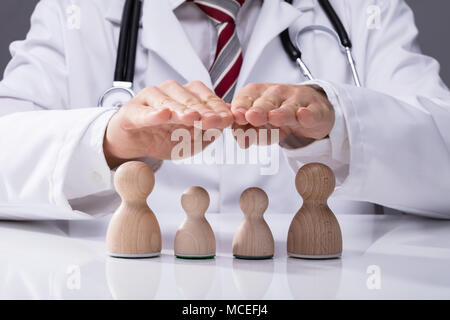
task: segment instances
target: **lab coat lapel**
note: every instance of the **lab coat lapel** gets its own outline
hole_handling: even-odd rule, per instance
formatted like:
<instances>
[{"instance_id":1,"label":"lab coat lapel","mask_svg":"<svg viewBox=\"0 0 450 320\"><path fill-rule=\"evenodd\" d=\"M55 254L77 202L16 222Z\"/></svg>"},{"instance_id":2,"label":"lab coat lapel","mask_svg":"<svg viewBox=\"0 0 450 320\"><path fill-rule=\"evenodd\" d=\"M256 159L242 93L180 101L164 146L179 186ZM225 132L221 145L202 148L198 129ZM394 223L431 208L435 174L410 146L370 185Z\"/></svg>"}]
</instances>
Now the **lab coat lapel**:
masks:
<instances>
[{"instance_id":1,"label":"lab coat lapel","mask_svg":"<svg viewBox=\"0 0 450 320\"><path fill-rule=\"evenodd\" d=\"M125 0L110 0L108 4L108 7L105 13L105 19L111 22L115 25L119 25L120 26L122 15L123 8L124 6Z\"/></svg>"},{"instance_id":2,"label":"lab coat lapel","mask_svg":"<svg viewBox=\"0 0 450 320\"><path fill-rule=\"evenodd\" d=\"M271 40L278 36L281 32L287 28L306 11L312 9L314 6L313 0L300 0L295 3L295 7L286 3L281 0L264 0L260 13L258 17L247 49L244 56L244 59L237 85L237 89L240 89L246 82L250 75L255 64L260 57L264 49Z\"/></svg>"},{"instance_id":3,"label":"lab coat lapel","mask_svg":"<svg viewBox=\"0 0 450 320\"><path fill-rule=\"evenodd\" d=\"M212 87L210 76L208 71L203 64L190 43L181 25L173 12L173 8L185 0L144 0L141 22L142 28L141 43L143 47L157 54L171 67L187 81L196 80L200 80L208 86ZM118 27L120 27L125 0L111 0L104 17Z\"/></svg>"},{"instance_id":4,"label":"lab coat lapel","mask_svg":"<svg viewBox=\"0 0 450 320\"><path fill-rule=\"evenodd\" d=\"M142 44L145 48L157 54L187 81L194 80L199 80L212 87L209 73L194 50L173 11L174 4L183 0L164 1L160 0L144 0L142 23ZM237 84L237 89L241 88L247 81L254 66L268 43L276 37L296 20L302 16L301 25L311 23L310 19L303 19L303 13L314 8L314 0L304 0L294 1L294 6L288 4L281 0L265 0L263 4L247 49L245 53L243 64ZM110 0L110 4L105 15L106 19L119 26L121 20L124 0Z\"/></svg>"},{"instance_id":5,"label":"lab coat lapel","mask_svg":"<svg viewBox=\"0 0 450 320\"><path fill-rule=\"evenodd\" d=\"M142 43L144 47L157 54L169 65L183 77L186 81L199 80L206 84L208 87L212 87L210 76L208 71L205 67L192 46L183 29L180 23L176 17L171 6L170 1L154 0L145 0L143 10L143 28Z\"/></svg>"}]
</instances>

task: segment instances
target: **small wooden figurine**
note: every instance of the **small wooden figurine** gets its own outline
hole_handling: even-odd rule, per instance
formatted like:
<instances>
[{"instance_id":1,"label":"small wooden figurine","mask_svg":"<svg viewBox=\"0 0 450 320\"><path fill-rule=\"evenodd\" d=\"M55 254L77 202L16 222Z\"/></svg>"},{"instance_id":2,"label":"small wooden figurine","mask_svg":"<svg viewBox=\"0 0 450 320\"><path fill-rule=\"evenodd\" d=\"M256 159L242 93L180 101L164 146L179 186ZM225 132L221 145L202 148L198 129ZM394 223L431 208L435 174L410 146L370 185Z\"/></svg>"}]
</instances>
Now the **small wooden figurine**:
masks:
<instances>
[{"instance_id":1,"label":"small wooden figurine","mask_svg":"<svg viewBox=\"0 0 450 320\"><path fill-rule=\"evenodd\" d=\"M186 213L186 218L176 233L174 244L174 250L175 256L179 258L196 259L203 259L214 258L216 250L216 243L214 233L210 225L205 217L205 213L209 207L210 199L207 191L201 187L194 186L189 188L182 194L181 201L182 206Z\"/></svg>"},{"instance_id":2,"label":"small wooden figurine","mask_svg":"<svg viewBox=\"0 0 450 320\"><path fill-rule=\"evenodd\" d=\"M247 259L269 259L273 257L274 253L274 239L271 231L268 225L264 219L263 215L268 206L268 198L266 194L262 189L256 188L249 188L244 191L240 198L240 207L244 214L244 219L237 231L234 237L232 247L233 254L236 258Z\"/></svg>"}]
</instances>

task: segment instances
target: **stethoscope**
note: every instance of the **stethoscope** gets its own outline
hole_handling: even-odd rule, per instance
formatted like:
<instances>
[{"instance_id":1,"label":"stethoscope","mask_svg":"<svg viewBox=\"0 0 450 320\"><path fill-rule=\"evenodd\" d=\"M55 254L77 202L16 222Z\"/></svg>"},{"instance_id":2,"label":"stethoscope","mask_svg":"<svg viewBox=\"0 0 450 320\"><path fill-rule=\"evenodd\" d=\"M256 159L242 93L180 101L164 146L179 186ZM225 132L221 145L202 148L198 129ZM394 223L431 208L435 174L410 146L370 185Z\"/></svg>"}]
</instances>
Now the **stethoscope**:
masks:
<instances>
[{"instance_id":1,"label":"stethoscope","mask_svg":"<svg viewBox=\"0 0 450 320\"><path fill-rule=\"evenodd\" d=\"M124 6L121 25L114 77L113 86L107 90L100 98L98 102L98 106L103 107L119 107L136 96L133 90L133 82L135 70L135 65L139 27L141 14L142 0L127 0Z\"/></svg>"},{"instance_id":2,"label":"stethoscope","mask_svg":"<svg viewBox=\"0 0 450 320\"><path fill-rule=\"evenodd\" d=\"M101 107L119 107L136 96L133 90L133 81L135 70L135 65L139 27L142 7L142 0L127 0L123 8L122 18L114 77L113 86L107 90L100 98L98 104ZM317 0L326 14L332 25L339 41L347 57L356 87L360 87L361 84L352 53L352 44L343 24L336 12L328 0ZM289 34L289 29L285 29L280 35L281 42L284 49L291 60L298 65L303 75L309 80L314 80L312 73L302 59L302 54L299 48L293 43ZM301 33L314 30L321 30L330 33L330 30L321 26L311 26L302 30ZM292 5L292 0L284 0L288 3Z\"/></svg>"},{"instance_id":3,"label":"stethoscope","mask_svg":"<svg viewBox=\"0 0 450 320\"><path fill-rule=\"evenodd\" d=\"M334 9L328 0L318 0L318 1L331 23L346 54L352 73L354 81L356 86L361 87L361 83L352 53L352 44L347 32L342 22ZM287 54L292 61L298 64L299 67L304 76L309 80L314 80L311 72L302 59L302 54L300 50L292 41L289 34L289 29L286 29L279 35L284 49ZM310 31L318 29L329 33L329 29L321 26L312 26L307 28L303 29L302 33L306 31ZM292 4L292 0L285 0L287 3Z\"/></svg>"}]
</instances>

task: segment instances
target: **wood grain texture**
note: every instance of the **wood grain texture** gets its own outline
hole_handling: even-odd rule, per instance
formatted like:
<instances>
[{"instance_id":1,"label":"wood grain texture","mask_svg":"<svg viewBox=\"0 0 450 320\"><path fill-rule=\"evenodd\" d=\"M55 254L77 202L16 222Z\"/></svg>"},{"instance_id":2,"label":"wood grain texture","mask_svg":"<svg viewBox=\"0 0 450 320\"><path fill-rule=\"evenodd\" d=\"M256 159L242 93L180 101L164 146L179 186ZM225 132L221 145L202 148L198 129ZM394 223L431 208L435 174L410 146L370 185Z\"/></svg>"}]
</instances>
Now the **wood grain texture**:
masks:
<instances>
[{"instance_id":1,"label":"wood grain texture","mask_svg":"<svg viewBox=\"0 0 450 320\"><path fill-rule=\"evenodd\" d=\"M317 256L318 258L322 256L340 256L342 252L342 236L339 224L335 216L327 204L327 199L332 193L335 187L335 178L331 169L323 164L317 163L311 163L304 166L298 171L295 182L297 190L303 199L303 205L294 217L292 221L288 232L287 247L288 254L302 256Z\"/></svg>"},{"instance_id":2,"label":"wood grain texture","mask_svg":"<svg viewBox=\"0 0 450 320\"><path fill-rule=\"evenodd\" d=\"M147 204L147 198L153 189L155 181L153 170L143 162L133 161L124 164L117 169L114 179L114 183L117 191L121 195L122 202L120 206L116 211L113 216L108 227L106 239L107 249L111 255L117 254L122 255L142 255L159 253L161 250L161 232L159 224L154 214Z\"/></svg>"},{"instance_id":3,"label":"wood grain texture","mask_svg":"<svg viewBox=\"0 0 450 320\"><path fill-rule=\"evenodd\" d=\"M243 192L240 198L240 206L244 214L244 219L238 228L233 239L232 250L235 257L259 258L268 258L273 256L274 252L274 239L271 231L263 216L268 206L268 198L266 194L262 189L256 188L249 188Z\"/></svg>"},{"instance_id":4,"label":"wood grain texture","mask_svg":"<svg viewBox=\"0 0 450 320\"><path fill-rule=\"evenodd\" d=\"M216 251L216 242L214 233L209 223L205 217L205 213L209 206L210 200L209 196L206 190L198 186L194 186L187 189L182 195L181 200L182 206L186 213L186 218L176 233L174 244L174 253L178 256L214 256Z\"/></svg>"}]
</instances>

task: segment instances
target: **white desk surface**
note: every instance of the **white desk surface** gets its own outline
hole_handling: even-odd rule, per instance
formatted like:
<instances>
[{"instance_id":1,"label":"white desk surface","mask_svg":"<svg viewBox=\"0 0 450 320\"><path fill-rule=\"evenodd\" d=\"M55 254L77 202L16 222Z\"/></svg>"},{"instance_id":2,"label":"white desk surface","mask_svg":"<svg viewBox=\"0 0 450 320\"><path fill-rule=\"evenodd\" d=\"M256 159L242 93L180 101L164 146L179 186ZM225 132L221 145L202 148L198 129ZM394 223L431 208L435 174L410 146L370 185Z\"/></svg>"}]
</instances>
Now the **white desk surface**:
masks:
<instances>
[{"instance_id":1,"label":"white desk surface","mask_svg":"<svg viewBox=\"0 0 450 320\"><path fill-rule=\"evenodd\" d=\"M110 216L94 221L48 222L0 222L0 299L7 299L435 299L450 299L450 222L417 218L408 216L338 215L343 234L344 250L342 259L315 261L290 258L286 257L286 237L292 214L267 215L266 219L272 230L276 243L275 257L271 260L253 261L233 259L231 252L231 247L233 235L242 218L241 214L207 214L208 218L215 232L217 243L217 257L212 260L181 260L173 256L173 239L177 228L184 218L182 214L157 214L163 234L163 249L161 257L137 260L110 258L105 255L105 233ZM381 289L369 289L367 283L369 276L367 269L372 265L379 266Z\"/></svg>"}]
</instances>

